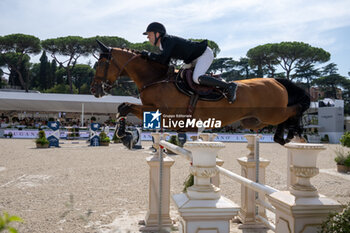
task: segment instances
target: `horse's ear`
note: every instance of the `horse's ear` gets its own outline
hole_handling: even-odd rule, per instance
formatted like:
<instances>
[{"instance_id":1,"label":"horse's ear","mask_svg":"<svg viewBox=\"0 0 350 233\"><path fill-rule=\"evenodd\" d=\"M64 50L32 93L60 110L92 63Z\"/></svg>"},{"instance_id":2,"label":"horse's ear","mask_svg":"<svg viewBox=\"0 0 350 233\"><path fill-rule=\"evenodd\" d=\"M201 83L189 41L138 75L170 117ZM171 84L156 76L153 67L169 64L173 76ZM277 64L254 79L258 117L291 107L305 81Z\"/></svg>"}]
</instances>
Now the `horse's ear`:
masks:
<instances>
[{"instance_id":1,"label":"horse's ear","mask_svg":"<svg viewBox=\"0 0 350 233\"><path fill-rule=\"evenodd\" d=\"M101 49L103 53L110 53L111 49L112 48L108 47L102 43L102 42L97 39L96 40Z\"/></svg>"}]
</instances>

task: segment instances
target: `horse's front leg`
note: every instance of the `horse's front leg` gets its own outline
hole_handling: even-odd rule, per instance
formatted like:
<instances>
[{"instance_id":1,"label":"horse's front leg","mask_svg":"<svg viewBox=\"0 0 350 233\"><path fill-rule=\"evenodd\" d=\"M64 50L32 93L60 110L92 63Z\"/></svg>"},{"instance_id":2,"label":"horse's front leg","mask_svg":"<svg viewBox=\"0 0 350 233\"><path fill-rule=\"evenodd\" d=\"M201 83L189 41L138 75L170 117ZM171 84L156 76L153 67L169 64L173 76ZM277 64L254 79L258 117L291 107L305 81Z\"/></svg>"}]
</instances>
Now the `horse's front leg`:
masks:
<instances>
[{"instance_id":1,"label":"horse's front leg","mask_svg":"<svg viewBox=\"0 0 350 233\"><path fill-rule=\"evenodd\" d=\"M117 118L121 117L125 117L126 116L130 113L134 114L134 115L140 119L142 119L142 111L143 105L133 104L125 102L118 106L118 109Z\"/></svg>"}]
</instances>

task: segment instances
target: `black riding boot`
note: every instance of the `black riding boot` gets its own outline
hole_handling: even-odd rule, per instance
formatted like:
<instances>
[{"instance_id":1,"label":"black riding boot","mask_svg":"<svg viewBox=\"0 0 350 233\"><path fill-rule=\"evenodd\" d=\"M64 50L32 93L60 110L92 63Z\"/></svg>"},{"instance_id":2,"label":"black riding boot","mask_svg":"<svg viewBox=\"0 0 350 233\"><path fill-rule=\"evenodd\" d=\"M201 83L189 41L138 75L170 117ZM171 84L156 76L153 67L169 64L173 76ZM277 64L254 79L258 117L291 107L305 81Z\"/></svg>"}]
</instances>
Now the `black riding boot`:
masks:
<instances>
[{"instance_id":1,"label":"black riding boot","mask_svg":"<svg viewBox=\"0 0 350 233\"><path fill-rule=\"evenodd\" d=\"M237 84L236 84L232 82L231 83L227 83L218 79L205 75L203 75L199 77L198 80L201 85L209 86L218 88L218 89L222 90L229 102L229 103L233 103L236 98L236 92Z\"/></svg>"}]
</instances>

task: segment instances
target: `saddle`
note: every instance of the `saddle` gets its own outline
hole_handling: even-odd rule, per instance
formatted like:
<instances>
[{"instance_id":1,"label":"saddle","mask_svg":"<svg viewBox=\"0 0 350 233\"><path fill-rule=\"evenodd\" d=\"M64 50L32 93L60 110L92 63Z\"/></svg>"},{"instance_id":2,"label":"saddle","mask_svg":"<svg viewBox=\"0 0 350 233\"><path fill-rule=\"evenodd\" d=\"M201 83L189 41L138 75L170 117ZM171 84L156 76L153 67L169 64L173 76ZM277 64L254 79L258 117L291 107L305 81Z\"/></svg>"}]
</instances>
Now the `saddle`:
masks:
<instances>
[{"instance_id":1,"label":"saddle","mask_svg":"<svg viewBox=\"0 0 350 233\"><path fill-rule=\"evenodd\" d=\"M212 87L203 86L195 83L192 78L193 73L193 69L182 69L177 72L174 71L173 73L175 77L175 84L178 90L188 96L197 95L199 100L210 101L216 101L220 100L225 97L219 89ZM212 75L213 77L218 78L220 77L218 76Z\"/></svg>"},{"instance_id":2,"label":"saddle","mask_svg":"<svg viewBox=\"0 0 350 233\"><path fill-rule=\"evenodd\" d=\"M213 87L208 87L197 84L193 82L192 76L193 72L193 68L189 69L182 69L176 72L173 66L170 66L168 72L168 78L170 75L170 79L174 80L175 85L178 90L184 94L190 97L189 104L187 110L187 114L193 114L195 109L196 104L198 100L209 101L218 101L225 97L222 92L218 89ZM212 75L213 77L218 78L220 77Z\"/></svg>"}]
</instances>

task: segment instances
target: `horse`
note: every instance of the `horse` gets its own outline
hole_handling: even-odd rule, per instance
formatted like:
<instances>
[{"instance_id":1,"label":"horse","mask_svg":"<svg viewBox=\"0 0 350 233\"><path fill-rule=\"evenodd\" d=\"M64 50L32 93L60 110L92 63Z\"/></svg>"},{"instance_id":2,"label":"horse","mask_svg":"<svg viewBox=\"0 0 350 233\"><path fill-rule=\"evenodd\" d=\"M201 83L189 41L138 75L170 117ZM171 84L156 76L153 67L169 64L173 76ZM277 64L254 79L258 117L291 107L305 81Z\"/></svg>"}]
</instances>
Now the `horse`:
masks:
<instances>
[{"instance_id":1,"label":"horse","mask_svg":"<svg viewBox=\"0 0 350 233\"><path fill-rule=\"evenodd\" d=\"M270 125L278 125L274 135L274 141L282 145L288 142L295 136L301 136L302 130L300 123L303 112L309 108L310 103L310 99L307 92L290 81L285 79L263 78L255 78L235 81L237 85L236 100L230 104L225 98L215 101L207 101L199 99L196 103L195 109L192 115L192 119L215 119L221 121L221 126L225 126L240 120L242 127L253 130L257 130ZM91 84L91 92L95 97L99 98L103 96L111 90L120 76L127 76L134 81L138 89L142 104L122 103L118 108L118 116L125 116L131 113L142 120L144 111L154 111L158 110L164 115L186 114L190 101L190 97L179 91L174 82L168 78L168 66L141 57L140 52L123 48L111 48L98 41L101 48L101 52L97 64L96 72L93 80ZM289 131L286 140L284 137L285 128ZM174 126L169 129L181 130L178 126Z\"/></svg>"}]
</instances>

